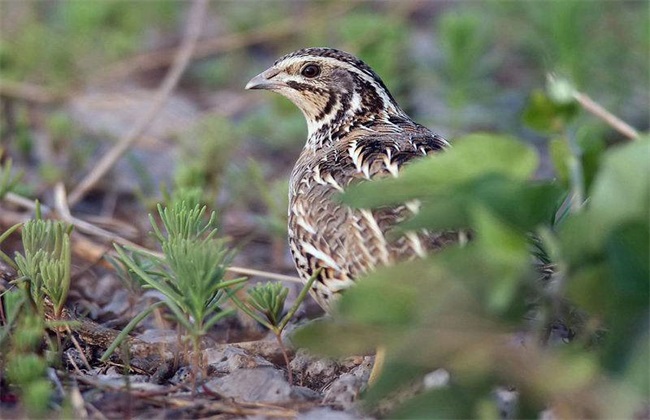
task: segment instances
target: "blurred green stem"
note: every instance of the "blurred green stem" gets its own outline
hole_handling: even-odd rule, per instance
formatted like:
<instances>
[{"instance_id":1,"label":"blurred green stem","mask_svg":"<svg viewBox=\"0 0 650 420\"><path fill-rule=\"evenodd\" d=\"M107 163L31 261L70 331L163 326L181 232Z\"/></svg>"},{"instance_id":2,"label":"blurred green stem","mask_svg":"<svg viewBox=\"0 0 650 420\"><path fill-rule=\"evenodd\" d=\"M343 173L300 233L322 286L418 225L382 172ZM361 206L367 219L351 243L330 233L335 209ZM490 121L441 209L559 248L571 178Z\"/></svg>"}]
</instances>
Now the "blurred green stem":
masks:
<instances>
[{"instance_id":1,"label":"blurred green stem","mask_svg":"<svg viewBox=\"0 0 650 420\"><path fill-rule=\"evenodd\" d=\"M570 207L572 213L578 212L584 203L585 197L585 190L583 169L581 159L581 149L577 142L576 136L574 131L569 129L565 138L567 142L570 153L567 164L569 171L569 176L571 192L571 200Z\"/></svg>"}]
</instances>

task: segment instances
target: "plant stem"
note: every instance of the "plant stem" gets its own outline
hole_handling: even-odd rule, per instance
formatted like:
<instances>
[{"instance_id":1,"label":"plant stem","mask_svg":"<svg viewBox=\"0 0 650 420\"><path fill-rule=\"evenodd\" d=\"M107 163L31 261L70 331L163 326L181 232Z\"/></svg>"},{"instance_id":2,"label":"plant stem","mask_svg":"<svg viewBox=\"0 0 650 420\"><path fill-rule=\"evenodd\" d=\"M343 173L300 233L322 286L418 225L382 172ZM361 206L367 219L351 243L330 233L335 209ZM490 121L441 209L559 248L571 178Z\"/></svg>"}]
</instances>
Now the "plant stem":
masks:
<instances>
[{"instance_id":1,"label":"plant stem","mask_svg":"<svg viewBox=\"0 0 650 420\"><path fill-rule=\"evenodd\" d=\"M635 140L639 137L639 133L631 126L607 110L584 93L579 92L575 92L573 96L576 101L586 110L605 122L617 131L632 140Z\"/></svg>"},{"instance_id":2,"label":"plant stem","mask_svg":"<svg viewBox=\"0 0 650 420\"><path fill-rule=\"evenodd\" d=\"M281 337L282 329L274 329L273 332L275 336L283 356L287 368L289 385L293 385L293 378L292 371L290 365L290 361L283 342Z\"/></svg>"},{"instance_id":3,"label":"plant stem","mask_svg":"<svg viewBox=\"0 0 650 420\"><path fill-rule=\"evenodd\" d=\"M293 305L289 311L282 320L278 327L281 332L286 326L297 310L302 302L305 298L313 283L319 276L322 269L323 268L319 268L310 278L304 286L301 291L299 295L296 299Z\"/></svg>"},{"instance_id":4,"label":"plant stem","mask_svg":"<svg viewBox=\"0 0 650 420\"><path fill-rule=\"evenodd\" d=\"M575 213L580 210L584 202L585 198L584 177L581 159L580 160L581 150L573 132L568 132L566 137L571 154L568 158L568 162L569 176L572 196L571 199L571 212Z\"/></svg>"}]
</instances>

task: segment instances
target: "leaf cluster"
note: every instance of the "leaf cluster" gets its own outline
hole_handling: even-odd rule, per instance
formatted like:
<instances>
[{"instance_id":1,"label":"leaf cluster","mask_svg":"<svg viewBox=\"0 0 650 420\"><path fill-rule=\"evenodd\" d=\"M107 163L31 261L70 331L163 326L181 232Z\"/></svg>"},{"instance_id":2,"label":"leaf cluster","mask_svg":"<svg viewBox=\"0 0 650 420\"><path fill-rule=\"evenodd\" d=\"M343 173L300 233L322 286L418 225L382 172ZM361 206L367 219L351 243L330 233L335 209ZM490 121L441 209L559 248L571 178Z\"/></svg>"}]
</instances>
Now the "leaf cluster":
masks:
<instances>
[{"instance_id":1,"label":"leaf cluster","mask_svg":"<svg viewBox=\"0 0 650 420\"><path fill-rule=\"evenodd\" d=\"M29 291L36 308L42 309L43 302L45 297L49 298L53 303L55 316L59 316L65 303L70 285L71 265L70 234L72 230L72 226L60 221L44 220L40 216L23 224L22 231L22 242L24 250L24 254L17 253L14 259L20 276L18 280Z\"/></svg>"},{"instance_id":2,"label":"leaf cluster","mask_svg":"<svg viewBox=\"0 0 650 420\"><path fill-rule=\"evenodd\" d=\"M387 362L382 376L366 395L366 402L372 407L441 366L451 372L452 386L424 391L421 395L393 408L391 417L487 417L498 411L491 393L498 386L515 386L520 394L518 417L537 416L549 403L561 417L630 416L648 392L648 380L637 372L647 372L649 298L648 283L648 233L650 162L650 139L645 139L604 152L586 201L567 214L563 201L570 191L561 182L534 180L539 158L536 152L515 139L504 136L479 134L458 139L449 151L409 165L398 178L360 184L342 196L344 202L357 207L376 207L414 200L420 201L420 212L397 230L470 231L473 240L437 252L426 259L404 263L369 274L343 296L333 317L297 331L294 339L317 353L338 356L374 351L379 345L387 347ZM574 340L562 347L548 347L558 322L569 330ZM530 251L544 256L554 270L550 279L533 269ZM525 342L525 348L517 344L517 337Z\"/></svg>"},{"instance_id":3,"label":"leaf cluster","mask_svg":"<svg viewBox=\"0 0 650 420\"><path fill-rule=\"evenodd\" d=\"M47 412L53 392L52 386L46 375L48 362L40 353L45 327L44 319L28 303L28 297L24 290L12 289L2 294L4 308L5 322L0 328L0 363L6 367L6 377L9 382L17 386L27 412L32 417L41 417Z\"/></svg>"},{"instance_id":4,"label":"leaf cluster","mask_svg":"<svg viewBox=\"0 0 650 420\"><path fill-rule=\"evenodd\" d=\"M222 239L216 237L216 215L213 211L206 220L206 208L197 204L191 208L185 201L177 202L171 207L158 206L158 212L162 223L162 227L150 216L154 238L159 242L164 256L159 257L138 249L115 246L121 261L142 283L144 288L152 288L162 293L165 298L164 302L172 312L177 320L193 336L197 337L206 333L209 328L233 311L223 311L221 306L227 297L224 290L245 280L241 278L228 281L224 280L226 269L233 256Z\"/></svg>"}]
</instances>

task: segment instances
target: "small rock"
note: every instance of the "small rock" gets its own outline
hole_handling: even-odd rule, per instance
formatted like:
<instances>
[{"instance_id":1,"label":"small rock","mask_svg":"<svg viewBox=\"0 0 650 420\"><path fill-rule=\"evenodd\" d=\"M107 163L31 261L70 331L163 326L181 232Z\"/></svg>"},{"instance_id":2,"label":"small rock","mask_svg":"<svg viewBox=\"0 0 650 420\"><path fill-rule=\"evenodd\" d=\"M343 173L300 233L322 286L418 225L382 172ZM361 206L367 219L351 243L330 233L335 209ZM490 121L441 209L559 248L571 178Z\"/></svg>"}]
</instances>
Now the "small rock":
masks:
<instances>
[{"instance_id":1,"label":"small rock","mask_svg":"<svg viewBox=\"0 0 650 420\"><path fill-rule=\"evenodd\" d=\"M353 413L342 411L336 410L330 407L318 407L299 414L296 418L296 420L356 420L360 419L365 418L360 416Z\"/></svg>"},{"instance_id":2,"label":"small rock","mask_svg":"<svg viewBox=\"0 0 650 420\"><path fill-rule=\"evenodd\" d=\"M303 349L299 349L290 363L290 367L292 371L301 374L306 370L308 366L314 359Z\"/></svg>"},{"instance_id":3,"label":"small rock","mask_svg":"<svg viewBox=\"0 0 650 420\"><path fill-rule=\"evenodd\" d=\"M177 370L173 376L169 381L170 383L174 384L178 384L185 383L189 381L191 377L191 368L188 366L182 366Z\"/></svg>"},{"instance_id":4,"label":"small rock","mask_svg":"<svg viewBox=\"0 0 650 420\"><path fill-rule=\"evenodd\" d=\"M330 359L317 359L312 363L308 366L304 373L307 378L314 382L319 379L321 380L326 380L334 377L337 373L339 369L339 365L334 361Z\"/></svg>"},{"instance_id":5,"label":"small rock","mask_svg":"<svg viewBox=\"0 0 650 420\"><path fill-rule=\"evenodd\" d=\"M349 373L355 376L360 378L364 383L368 382L374 364L375 356L364 356L360 364L357 366L351 369Z\"/></svg>"},{"instance_id":6,"label":"small rock","mask_svg":"<svg viewBox=\"0 0 650 420\"><path fill-rule=\"evenodd\" d=\"M350 410L355 408L356 401L361 390L365 383L360 377L347 373L342 375L328 386L322 403L335 406L346 410Z\"/></svg>"},{"instance_id":7,"label":"small rock","mask_svg":"<svg viewBox=\"0 0 650 420\"><path fill-rule=\"evenodd\" d=\"M322 398L322 394L309 388L301 386L292 386L292 395L293 399L304 401L315 400L319 400Z\"/></svg>"},{"instance_id":8,"label":"small rock","mask_svg":"<svg viewBox=\"0 0 650 420\"><path fill-rule=\"evenodd\" d=\"M178 331L170 329L153 328L155 329L149 329L138 335L136 337L142 341L152 344L176 344L179 340L178 335Z\"/></svg>"},{"instance_id":9,"label":"small rock","mask_svg":"<svg viewBox=\"0 0 650 420\"><path fill-rule=\"evenodd\" d=\"M501 419L513 419L516 415L518 399L519 393L515 390L510 389L502 387L498 387L494 392L494 396L495 396L499 413Z\"/></svg>"},{"instance_id":10,"label":"small rock","mask_svg":"<svg viewBox=\"0 0 650 420\"><path fill-rule=\"evenodd\" d=\"M206 349L203 353L208 365L212 367L217 373L229 373L239 369L251 369L259 367L273 367L273 364L267 360L259 356L249 354L244 350L238 347L232 346L224 348L216 348Z\"/></svg>"},{"instance_id":11,"label":"small rock","mask_svg":"<svg viewBox=\"0 0 650 420\"><path fill-rule=\"evenodd\" d=\"M290 401L293 394L291 385L289 385L282 372L274 368L268 367L261 367L253 369L239 369L223 377L214 379L204 385L213 392L229 398L233 398L239 401L248 402L264 402L277 403Z\"/></svg>"},{"instance_id":12,"label":"small rock","mask_svg":"<svg viewBox=\"0 0 650 420\"><path fill-rule=\"evenodd\" d=\"M307 385L313 389L318 389L334 380L341 370L341 366L334 360L324 358L322 359L311 356L301 348L290 363L290 368L298 378L300 378L302 383Z\"/></svg>"},{"instance_id":13,"label":"small rock","mask_svg":"<svg viewBox=\"0 0 650 420\"><path fill-rule=\"evenodd\" d=\"M423 385L426 390L443 388L449 385L450 375L445 369L438 369L432 372L431 372L424 376L423 381Z\"/></svg>"}]
</instances>

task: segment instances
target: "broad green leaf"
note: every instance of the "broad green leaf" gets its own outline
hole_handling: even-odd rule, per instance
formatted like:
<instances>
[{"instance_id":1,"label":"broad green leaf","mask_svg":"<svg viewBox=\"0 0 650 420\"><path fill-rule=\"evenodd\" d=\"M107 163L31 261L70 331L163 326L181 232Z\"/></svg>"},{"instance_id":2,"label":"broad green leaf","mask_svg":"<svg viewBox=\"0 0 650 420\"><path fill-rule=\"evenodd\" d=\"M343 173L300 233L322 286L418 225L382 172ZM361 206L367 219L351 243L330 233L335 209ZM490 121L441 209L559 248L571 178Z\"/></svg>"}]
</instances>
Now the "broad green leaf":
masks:
<instances>
[{"instance_id":1,"label":"broad green leaf","mask_svg":"<svg viewBox=\"0 0 650 420\"><path fill-rule=\"evenodd\" d=\"M618 147L605 155L601 170L594 182L590 208L601 230L607 232L616 224L631 220L647 220L650 215L650 138L645 138L623 146Z\"/></svg>"},{"instance_id":2,"label":"broad green leaf","mask_svg":"<svg viewBox=\"0 0 650 420\"><path fill-rule=\"evenodd\" d=\"M528 265L528 243L524 234L517 232L485 208L475 207L472 211L472 216L475 221L477 236L475 244L479 253L488 258L493 268L488 284L489 288L485 297L488 310L493 313L504 313L509 309L521 285L520 280Z\"/></svg>"},{"instance_id":3,"label":"broad green leaf","mask_svg":"<svg viewBox=\"0 0 650 420\"><path fill-rule=\"evenodd\" d=\"M375 407L379 404L384 403L396 389L412 384L415 378L421 378L429 371L422 366L411 362L408 356L402 357L398 354L392 355L387 353L387 359L378 379L367 391L363 401L367 407Z\"/></svg>"},{"instance_id":4,"label":"broad green leaf","mask_svg":"<svg viewBox=\"0 0 650 420\"><path fill-rule=\"evenodd\" d=\"M379 326L371 326L355 323L345 322L329 318L310 322L306 325L297 329L292 334L291 339L296 346L306 348L312 353L316 355L335 357L346 357L351 355L372 354L380 343L385 342L388 335L385 327Z\"/></svg>"},{"instance_id":5,"label":"broad green leaf","mask_svg":"<svg viewBox=\"0 0 650 420\"><path fill-rule=\"evenodd\" d=\"M574 265L591 260L603 258L605 240L610 232L626 222L647 221L650 216L650 141L646 138L617 148L606 153L601 168L594 181L591 197L584 212L570 215L562 225L559 233L562 245L563 258Z\"/></svg>"},{"instance_id":6,"label":"broad green leaf","mask_svg":"<svg viewBox=\"0 0 650 420\"><path fill-rule=\"evenodd\" d=\"M419 287L423 281L435 282L429 272L429 264L424 261L414 261L395 266L383 268L360 280L354 288L347 291L341 298L336 307L336 313L344 318L365 324L384 325L406 325L417 321L418 305L423 294L428 292Z\"/></svg>"},{"instance_id":7,"label":"broad green leaf","mask_svg":"<svg viewBox=\"0 0 650 420\"><path fill-rule=\"evenodd\" d=\"M537 131L548 134L557 133L563 131L569 121L577 114L579 107L575 102L561 103L554 102L543 90L539 89L533 91L523 115L523 121L529 127Z\"/></svg>"},{"instance_id":8,"label":"broad green leaf","mask_svg":"<svg viewBox=\"0 0 650 420\"><path fill-rule=\"evenodd\" d=\"M610 306L614 294L611 283L607 280L608 272L606 265L602 263L595 263L579 270L572 274L567 283L567 296L575 303L593 315L604 315Z\"/></svg>"},{"instance_id":9,"label":"broad green leaf","mask_svg":"<svg viewBox=\"0 0 650 420\"><path fill-rule=\"evenodd\" d=\"M445 152L416 161L405 168L398 178L394 178L362 183L352 187L343 195L343 201L356 207L374 207L385 204L395 204L430 194L443 189L453 190L453 186L490 174L497 174L516 179L527 179L532 176L538 165L538 157L535 151L527 145L511 137L486 134L473 134L454 141L454 146Z\"/></svg>"},{"instance_id":10,"label":"broad green leaf","mask_svg":"<svg viewBox=\"0 0 650 420\"><path fill-rule=\"evenodd\" d=\"M647 223L638 222L622 225L615 229L608 237L605 244L606 258L609 269L611 273L613 285L617 299L625 300L625 307L620 310L631 310L633 305L639 308L647 307L650 297L650 252L649 235L650 229Z\"/></svg>"},{"instance_id":11,"label":"broad green leaf","mask_svg":"<svg viewBox=\"0 0 650 420\"><path fill-rule=\"evenodd\" d=\"M549 141L549 153L555 170L555 174L559 180L561 182L565 185L569 185L569 175L568 158L571 154L571 153L567 139L563 137L557 137Z\"/></svg>"},{"instance_id":12,"label":"broad green leaf","mask_svg":"<svg viewBox=\"0 0 650 420\"><path fill-rule=\"evenodd\" d=\"M646 374L650 371L650 338L648 332L648 325L646 325L644 334L642 334L637 338L637 342L633 344L633 349L631 352L630 362L627 367L624 379L626 383L633 385L641 395L649 395L650 391L650 375Z\"/></svg>"},{"instance_id":13,"label":"broad green leaf","mask_svg":"<svg viewBox=\"0 0 650 420\"><path fill-rule=\"evenodd\" d=\"M605 241L606 263L610 273L607 278L608 284L602 286L607 290L612 290L605 313L605 321L608 329L607 342L604 353L604 365L615 372L620 372L628 366L630 353L640 335L647 335L650 297L650 246L648 242L648 233L650 229L647 223L632 223L617 227Z\"/></svg>"},{"instance_id":14,"label":"broad green leaf","mask_svg":"<svg viewBox=\"0 0 650 420\"><path fill-rule=\"evenodd\" d=\"M423 198L419 213L412 219L402 224L401 229L410 230L425 228L431 231L441 231L472 227L468 211L474 205L480 205L490 209L494 213L505 220L514 227L524 230L533 230L538 224L550 223L565 194L562 188L557 184L546 182L538 182L513 180L499 176L492 175L473 180L466 184L460 185L453 191L446 191Z\"/></svg>"},{"instance_id":15,"label":"broad green leaf","mask_svg":"<svg viewBox=\"0 0 650 420\"><path fill-rule=\"evenodd\" d=\"M464 419L475 418L474 405L479 394L459 386L453 386L428 391L409 400L391 414L390 418L401 419Z\"/></svg>"}]
</instances>

